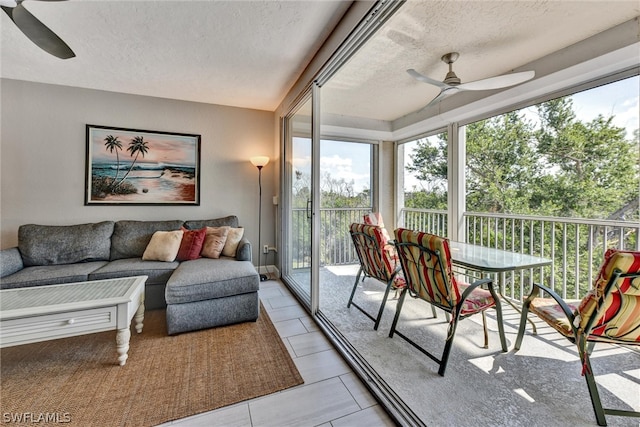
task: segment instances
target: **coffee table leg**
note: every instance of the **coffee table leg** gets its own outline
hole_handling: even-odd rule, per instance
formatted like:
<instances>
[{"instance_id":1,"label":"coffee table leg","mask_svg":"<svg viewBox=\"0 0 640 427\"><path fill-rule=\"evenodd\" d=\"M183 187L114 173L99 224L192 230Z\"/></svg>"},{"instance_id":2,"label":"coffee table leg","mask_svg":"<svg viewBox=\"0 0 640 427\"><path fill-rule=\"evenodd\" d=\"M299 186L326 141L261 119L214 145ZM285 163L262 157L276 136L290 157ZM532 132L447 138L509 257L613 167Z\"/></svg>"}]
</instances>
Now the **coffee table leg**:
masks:
<instances>
[{"instance_id":1,"label":"coffee table leg","mask_svg":"<svg viewBox=\"0 0 640 427\"><path fill-rule=\"evenodd\" d=\"M145 310L144 301L142 301L139 306L137 310L134 318L135 320L135 326L137 333L141 333L143 328L144 312Z\"/></svg>"},{"instance_id":2,"label":"coffee table leg","mask_svg":"<svg viewBox=\"0 0 640 427\"><path fill-rule=\"evenodd\" d=\"M120 366L125 365L128 355L129 344L131 333L129 328L125 329L118 329L116 337L116 348L118 355L118 361Z\"/></svg>"}]
</instances>

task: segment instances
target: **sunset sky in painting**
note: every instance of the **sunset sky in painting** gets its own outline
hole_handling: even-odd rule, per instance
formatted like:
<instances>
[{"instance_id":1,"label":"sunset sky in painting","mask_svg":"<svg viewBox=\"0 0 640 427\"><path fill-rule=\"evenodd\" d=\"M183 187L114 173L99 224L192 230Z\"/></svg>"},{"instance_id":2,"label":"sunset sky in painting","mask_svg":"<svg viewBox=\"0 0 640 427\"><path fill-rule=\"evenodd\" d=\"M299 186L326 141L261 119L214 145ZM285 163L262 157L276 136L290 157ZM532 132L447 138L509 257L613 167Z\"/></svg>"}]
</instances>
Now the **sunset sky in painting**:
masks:
<instances>
[{"instance_id":1,"label":"sunset sky in painting","mask_svg":"<svg viewBox=\"0 0 640 427\"><path fill-rule=\"evenodd\" d=\"M196 167L197 149L197 143L194 137L184 137L177 135L169 135L165 136L160 134L110 129L91 128L89 136L91 147L91 162L116 162L116 152L111 153L105 145L105 139L108 135L117 136L123 148L119 152L120 162L131 162L135 156L131 157L127 148L131 140L136 136L142 136L147 144L148 150L144 157L138 156L137 163L160 163Z\"/></svg>"}]
</instances>

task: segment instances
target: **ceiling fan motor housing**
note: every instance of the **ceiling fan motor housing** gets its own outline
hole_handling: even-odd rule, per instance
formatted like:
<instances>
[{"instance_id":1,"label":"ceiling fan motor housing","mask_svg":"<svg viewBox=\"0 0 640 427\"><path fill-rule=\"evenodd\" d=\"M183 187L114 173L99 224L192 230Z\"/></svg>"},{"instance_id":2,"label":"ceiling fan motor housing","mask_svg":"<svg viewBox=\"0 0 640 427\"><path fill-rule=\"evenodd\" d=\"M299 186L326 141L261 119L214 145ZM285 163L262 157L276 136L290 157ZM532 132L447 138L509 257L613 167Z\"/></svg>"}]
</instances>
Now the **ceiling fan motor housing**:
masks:
<instances>
[{"instance_id":1,"label":"ceiling fan motor housing","mask_svg":"<svg viewBox=\"0 0 640 427\"><path fill-rule=\"evenodd\" d=\"M448 85L456 86L461 84L461 81L459 77L453 71L449 71L446 75L444 80L443 82Z\"/></svg>"},{"instance_id":2,"label":"ceiling fan motor housing","mask_svg":"<svg viewBox=\"0 0 640 427\"><path fill-rule=\"evenodd\" d=\"M442 56L441 59L444 62L449 65L449 71L446 75L443 83L450 85L456 86L461 84L461 81L452 69L452 64L457 60L459 56L459 52L451 52Z\"/></svg>"}]
</instances>

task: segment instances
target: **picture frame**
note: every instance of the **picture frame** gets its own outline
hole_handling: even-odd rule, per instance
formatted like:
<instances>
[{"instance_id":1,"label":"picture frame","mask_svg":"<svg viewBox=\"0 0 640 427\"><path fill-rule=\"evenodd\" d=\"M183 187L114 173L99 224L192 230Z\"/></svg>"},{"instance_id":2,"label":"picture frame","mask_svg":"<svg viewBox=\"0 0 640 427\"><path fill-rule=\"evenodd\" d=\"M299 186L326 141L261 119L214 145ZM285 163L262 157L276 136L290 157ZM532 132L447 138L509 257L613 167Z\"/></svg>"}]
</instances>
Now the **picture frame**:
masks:
<instances>
[{"instance_id":1,"label":"picture frame","mask_svg":"<svg viewBox=\"0 0 640 427\"><path fill-rule=\"evenodd\" d=\"M86 124L86 135L85 205L200 205L200 153L201 135L123 128Z\"/></svg>"}]
</instances>

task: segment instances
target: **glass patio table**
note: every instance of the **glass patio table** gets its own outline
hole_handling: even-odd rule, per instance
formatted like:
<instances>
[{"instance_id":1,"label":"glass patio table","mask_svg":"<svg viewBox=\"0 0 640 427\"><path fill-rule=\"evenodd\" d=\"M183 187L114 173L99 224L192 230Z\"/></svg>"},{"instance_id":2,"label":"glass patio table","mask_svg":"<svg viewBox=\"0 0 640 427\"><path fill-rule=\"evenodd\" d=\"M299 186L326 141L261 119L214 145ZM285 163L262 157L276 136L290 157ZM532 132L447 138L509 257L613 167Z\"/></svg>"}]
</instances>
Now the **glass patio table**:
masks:
<instances>
[{"instance_id":1,"label":"glass patio table","mask_svg":"<svg viewBox=\"0 0 640 427\"><path fill-rule=\"evenodd\" d=\"M552 261L551 259L524 254L503 250L454 241L450 241L451 259L454 264L487 273L502 273L521 270L525 269L538 268L551 265Z\"/></svg>"},{"instance_id":2,"label":"glass patio table","mask_svg":"<svg viewBox=\"0 0 640 427\"><path fill-rule=\"evenodd\" d=\"M498 290L501 297L505 301L520 314L520 309L508 298L505 297L502 290L506 283L506 273L529 269L541 268L552 264L552 259L476 245L454 241L450 241L451 259L452 263L456 266L467 268L487 275L494 274L499 274L499 283ZM535 325L533 322L527 319L532 326L534 334L537 333Z\"/></svg>"}]
</instances>

